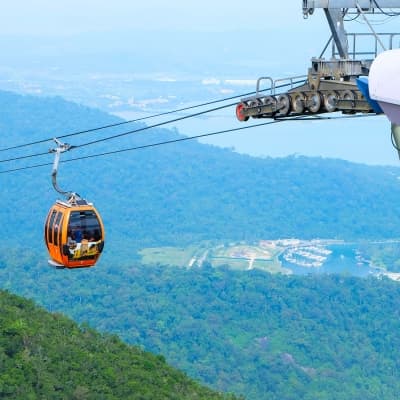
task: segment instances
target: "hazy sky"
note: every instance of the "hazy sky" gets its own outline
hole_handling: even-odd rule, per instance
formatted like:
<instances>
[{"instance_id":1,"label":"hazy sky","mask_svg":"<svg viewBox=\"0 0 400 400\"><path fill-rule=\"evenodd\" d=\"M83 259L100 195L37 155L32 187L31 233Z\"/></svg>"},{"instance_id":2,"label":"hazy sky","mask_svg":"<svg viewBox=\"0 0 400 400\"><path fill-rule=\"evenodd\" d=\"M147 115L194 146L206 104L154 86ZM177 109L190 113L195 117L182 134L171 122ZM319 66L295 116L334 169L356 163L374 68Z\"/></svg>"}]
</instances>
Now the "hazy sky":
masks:
<instances>
[{"instance_id":1,"label":"hazy sky","mask_svg":"<svg viewBox=\"0 0 400 400\"><path fill-rule=\"evenodd\" d=\"M280 32L283 36L293 22L302 22L301 0L292 0L275 2L264 0L254 0L248 3L252 7L246 8L246 2L240 1L216 0L189 1L175 0L153 0L139 1L117 0L37 0L30 2L22 0L3 2L0 15L0 33L5 34L67 34L92 31L99 31L137 29L221 30L242 29L254 27L260 29L281 28Z\"/></svg>"},{"instance_id":2,"label":"hazy sky","mask_svg":"<svg viewBox=\"0 0 400 400\"><path fill-rule=\"evenodd\" d=\"M132 53L134 49L143 49L143 57L168 50L184 57L196 56L197 47L206 48L210 46L208 61L217 53L223 39L231 51L237 53L238 63L251 63L250 59L262 58L261 64L265 65L264 56L282 51L273 58L282 64L284 74L289 68L284 65L294 66L298 60L305 59L307 64L311 56L320 51L328 38L329 34L323 13L319 11L320 15L303 21L302 0L288 0L287 3L264 0L253 0L250 8L246 8L246 2L222 0L185 1L177 0L151 0L139 1L117 0L37 0L33 1L16 0L3 2L0 14L0 41L7 41L3 47L8 46L11 56L45 52L52 47L65 54L71 51L77 54L81 51L91 53L100 51L104 54L120 50ZM203 38L199 36L193 39L190 33L208 32L224 33L217 37L218 43L210 42L210 36ZM175 40L168 36L172 32L179 32L179 40ZM224 62L224 55L221 51L220 60L216 56L215 63ZM0 48L1 53L7 60L7 51ZM145 35L149 30L153 33L151 37ZM159 38L155 39L154 32L159 32ZM187 52L193 46L192 55ZM228 32L235 33L230 38ZM305 67L300 65L299 72Z\"/></svg>"},{"instance_id":3,"label":"hazy sky","mask_svg":"<svg viewBox=\"0 0 400 400\"><path fill-rule=\"evenodd\" d=\"M319 10L307 20L303 20L301 0L273 1L267 0L239 1L217 0L188 1L176 0L151 0L139 1L117 0L15 0L2 2L0 16L0 51L5 65L14 51L14 67L21 65L29 68L34 55L50 52L67 55L71 48L75 51L76 43L84 54L97 50L115 51L124 46L126 55L137 43L142 44L144 50L140 54L141 60L146 58L145 50L161 58L172 49L187 63L197 54L185 52L192 47L190 32L224 32L224 40L230 48L230 63L245 65L246 75L243 79L254 79L265 73L278 77L294 74L305 74L312 56L318 56L330 33L323 12ZM397 157L390 147L388 123L381 118L365 133L365 125L353 124L351 129L341 125L321 126L321 124L307 125L306 133L298 134L294 137L279 136L280 144L276 142L276 151L268 152L268 145L263 146L266 155L292 153L297 149L305 155L324 155L364 162L397 164ZM205 65L223 64L225 55L214 42L202 43L202 49L207 51L200 56ZM179 32L179 36L188 40L182 52L176 42L167 42L162 35L172 31ZM399 31L399 18L383 26L378 24L377 31ZM352 23L349 30L365 30L365 24ZM146 31L159 31L161 36L152 34L151 43L147 44ZM329 132L329 142L320 141L322 129L325 134ZM233 134L222 144L235 146ZM15 54L25 54L25 60L15 59ZM79 71L81 59L77 59L74 66ZM252 138L251 143L258 147L256 138ZM202 40L201 35L197 35L195 40ZM293 145L287 147L285 140ZM69 43L65 38L74 38ZM302 152L302 147L311 151ZM193 42L193 53L197 46ZM246 145L242 143L242 149L246 150ZM342 135L348 135L345 142ZM359 126L361 131L354 134ZM206 36L208 41L214 36ZM276 68L271 73L271 65ZM255 67L262 67L262 72Z\"/></svg>"},{"instance_id":4,"label":"hazy sky","mask_svg":"<svg viewBox=\"0 0 400 400\"><path fill-rule=\"evenodd\" d=\"M253 28L269 31L273 35L273 39L278 41L295 31L300 32L305 31L315 36L326 32L327 26L321 10L317 10L306 22L302 22L302 0L282 0L278 1L262 0L243 1L217 0L188 1L176 0L147 0L143 1L117 0L38 0L32 1L20 0L2 1L0 17L0 34L72 34L85 32L145 29L208 30L243 30L244 34Z\"/></svg>"},{"instance_id":5,"label":"hazy sky","mask_svg":"<svg viewBox=\"0 0 400 400\"><path fill-rule=\"evenodd\" d=\"M82 59L81 55L99 53L106 54L111 60L111 53L140 54L142 59L159 54L162 58L166 51L174 57L181 54L183 59L193 58L197 63L198 49L210 49L207 53L201 55L205 61L221 64L225 63L222 45L232 54L237 55L237 64L248 64L250 73L251 65L261 65L270 71L270 65L266 65L266 58L281 65L280 74L302 74L312 56L317 56L329 37L329 33L322 10L307 20L303 20L302 0L291 0L276 2L265 0L253 0L249 9L244 1L213 0L191 1L171 0L167 1L161 0L132 1L124 0L37 0L33 1L16 0L3 2L0 17L0 54L13 60L17 57L21 64L31 62L34 56L49 53L77 56L77 68ZM211 35L191 37L191 33L205 33L216 32L216 41ZM179 39L167 35L173 32L178 32ZM261 71L254 70L253 74L258 75Z\"/></svg>"}]
</instances>

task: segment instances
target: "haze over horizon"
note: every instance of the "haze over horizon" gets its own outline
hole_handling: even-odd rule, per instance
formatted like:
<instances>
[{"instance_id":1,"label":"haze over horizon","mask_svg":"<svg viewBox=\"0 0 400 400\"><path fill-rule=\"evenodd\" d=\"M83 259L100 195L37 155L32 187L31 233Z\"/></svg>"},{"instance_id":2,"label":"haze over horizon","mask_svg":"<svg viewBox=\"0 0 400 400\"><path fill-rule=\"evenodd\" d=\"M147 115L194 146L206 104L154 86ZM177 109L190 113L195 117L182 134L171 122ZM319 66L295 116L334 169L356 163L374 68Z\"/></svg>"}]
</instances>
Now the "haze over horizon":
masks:
<instances>
[{"instance_id":1,"label":"haze over horizon","mask_svg":"<svg viewBox=\"0 0 400 400\"><path fill-rule=\"evenodd\" d=\"M255 0L248 9L224 0L219 2L183 3L174 0L167 3L157 0L135 4L121 0L111 3L104 1L60 1L40 0L34 3L19 1L4 4L0 18L0 47L4 60L0 68L0 89L47 96L59 95L73 101L101 108L109 112L134 116L142 111L148 114L174 109L183 106L245 93L254 89L254 85L226 85L227 80L254 81L260 76L271 76L275 78L306 74L311 58L319 55L330 34L324 15L320 10L304 21L302 16L301 1L291 1L286 4ZM390 125L383 117L374 118L323 122L305 122L281 126L251 129L245 133L223 135L207 141L220 146L232 147L237 151L253 155L278 157L294 154L338 158L374 165L400 165L390 141ZM189 135L242 126L236 119L233 108L222 115L189 121L175 126L183 133ZM366 30L365 25L354 23L348 25L349 31ZM394 30L394 22L390 20L380 30Z\"/></svg>"}]
</instances>

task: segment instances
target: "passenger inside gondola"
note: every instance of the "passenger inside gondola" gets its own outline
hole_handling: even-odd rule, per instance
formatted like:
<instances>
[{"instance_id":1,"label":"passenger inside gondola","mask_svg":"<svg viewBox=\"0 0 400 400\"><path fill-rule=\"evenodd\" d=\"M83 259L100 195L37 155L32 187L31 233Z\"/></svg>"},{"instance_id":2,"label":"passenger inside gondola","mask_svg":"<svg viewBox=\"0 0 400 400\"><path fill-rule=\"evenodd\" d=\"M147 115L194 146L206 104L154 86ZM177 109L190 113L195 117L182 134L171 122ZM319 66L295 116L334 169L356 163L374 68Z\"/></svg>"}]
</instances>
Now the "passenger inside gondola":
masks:
<instances>
[{"instance_id":1,"label":"passenger inside gondola","mask_svg":"<svg viewBox=\"0 0 400 400\"><path fill-rule=\"evenodd\" d=\"M77 243L81 243L82 239L82 233L81 229L77 228L75 228L73 232L75 239L75 240Z\"/></svg>"},{"instance_id":2,"label":"passenger inside gondola","mask_svg":"<svg viewBox=\"0 0 400 400\"><path fill-rule=\"evenodd\" d=\"M71 249L77 248L76 247L76 243L75 236L69 229L68 233L67 242L68 247Z\"/></svg>"},{"instance_id":3,"label":"passenger inside gondola","mask_svg":"<svg viewBox=\"0 0 400 400\"><path fill-rule=\"evenodd\" d=\"M75 242L75 246L69 246L69 252L70 250L69 258L74 260L94 258L96 256L100 253L99 246L99 241L101 241L101 228L98 220L95 214L91 211L82 211L78 212L72 212L69 220L68 239L68 244Z\"/></svg>"}]
</instances>

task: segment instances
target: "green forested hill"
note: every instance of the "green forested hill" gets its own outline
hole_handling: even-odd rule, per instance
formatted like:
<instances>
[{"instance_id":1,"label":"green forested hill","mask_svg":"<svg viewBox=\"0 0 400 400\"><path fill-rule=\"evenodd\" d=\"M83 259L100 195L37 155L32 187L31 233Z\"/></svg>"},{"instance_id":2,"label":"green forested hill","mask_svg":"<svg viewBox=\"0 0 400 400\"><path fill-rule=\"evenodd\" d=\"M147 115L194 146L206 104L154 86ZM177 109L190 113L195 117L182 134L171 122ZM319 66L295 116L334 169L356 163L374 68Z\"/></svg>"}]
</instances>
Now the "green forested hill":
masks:
<instances>
[{"instance_id":1,"label":"green forested hill","mask_svg":"<svg viewBox=\"0 0 400 400\"><path fill-rule=\"evenodd\" d=\"M126 249L136 249L149 246L178 245L204 240L244 240L285 237L322 238L376 238L400 236L399 211L395 206L400 195L399 172L397 168L370 167L342 161L317 158L291 157L278 159L250 157L193 141L60 165L59 179L60 187L74 190L94 202L103 215L108 235L106 251L126 257ZM59 98L45 99L0 92L0 148L118 121L115 117L67 102ZM51 166L0 175L1 188L0 200L3 205L0 214L4 236L37 246L41 242L43 221L50 206L57 196L51 186ZM64 159L178 137L178 132L165 129L156 129L139 134L81 149L62 155ZM69 138L69 142L75 145L114 133L134 129L138 123L104 132L100 131ZM54 144L46 143L1 153L2 159L25 154L45 152ZM0 164L1 169L53 161L53 155Z\"/></svg>"},{"instance_id":2,"label":"green forested hill","mask_svg":"<svg viewBox=\"0 0 400 400\"><path fill-rule=\"evenodd\" d=\"M175 370L167 365L163 357L154 355L122 343L117 337L109 335L101 335L86 326L79 326L60 314L50 314L37 307L31 302L0 290L0 397L6 399L77 399L91 399L95 400L104 399L172 400L183 399L223 399L234 398L215 393L199 385L182 373Z\"/></svg>"},{"instance_id":3,"label":"green forested hill","mask_svg":"<svg viewBox=\"0 0 400 400\"><path fill-rule=\"evenodd\" d=\"M181 270L164 267L144 268L135 259L137 250L146 246L179 245L205 240L275 239L279 237L374 238L400 237L398 201L400 193L399 168L368 167L338 160L298 157L275 159L252 158L195 142L187 142L110 157L60 165L60 187L74 190L94 201L103 215L107 236L105 251L99 264L91 270L61 271L48 269L42 238L43 219L56 196L50 184L50 167L0 175L0 190L2 241L0 245L0 281L2 287L34 299L52 311L63 312L104 332L115 332L125 340L166 357L167 361L216 388L243 393L251 400L298 400L398 399L398 334L399 287L397 283L374 279L360 280L342 277L280 277L254 271L246 272L206 269ZM41 99L0 93L1 119L0 143L3 147L116 121L113 117L57 99ZM106 151L179 136L175 131L160 129L145 134L87 149L80 155ZM53 161L48 155L10 166ZM105 133L70 139L76 145ZM46 150L51 145L47 143L28 150L34 153ZM14 156L28 151L24 148L10 154Z\"/></svg>"},{"instance_id":4,"label":"green forested hill","mask_svg":"<svg viewBox=\"0 0 400 400\"><path fill-rule=\"evenodd\" d=\"M400 285L394 281L328 276L289 277L269 274L255 270L242 272L225 269L198 268L189 270L169 267L143 267L133 264L128 269L115 265L83 271L56 271L45 268L31 258L19 263L12 264L12 257L6 262L4 252L0 260L0 281L7 287L20 294L33 298L48 309L64 313L81 322L85 321L102 331L115 333L128 342L139 345L152 352L164 355L167 361L197 379L218 390L243 394L248 400L374 400L378 399L397 400L400 389L400 364L398 353L400 342Z\"/></svg>"}]
</instances>

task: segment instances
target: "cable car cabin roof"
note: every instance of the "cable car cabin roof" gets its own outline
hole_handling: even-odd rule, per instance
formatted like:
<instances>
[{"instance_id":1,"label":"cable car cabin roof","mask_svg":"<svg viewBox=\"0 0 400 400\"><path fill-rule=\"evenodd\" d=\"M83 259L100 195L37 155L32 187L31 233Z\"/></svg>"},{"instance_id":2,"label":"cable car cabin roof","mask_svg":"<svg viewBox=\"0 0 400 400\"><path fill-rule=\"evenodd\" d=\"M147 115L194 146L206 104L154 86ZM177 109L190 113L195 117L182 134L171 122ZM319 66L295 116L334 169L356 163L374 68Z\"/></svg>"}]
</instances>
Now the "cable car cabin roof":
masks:
<instances>
[{"instance_id":1,"label":"cable car cabin roof","mask_svg":"<svg viewBox=\"0 0 400 400\"><path fill-rule=\"evenodd\" d=\"M51 208L46 219L45 228L45 241L49 252L50 258L49 263L54 266L61 268L78 268L91 267L96 263L100 256L104 246L104 227L100 215L92 204L80 199L73 202L74 204L58 200Z\"/></svg>"},{"instance_id":2,"label":"cable car cabin roof","mask_svg":"<svg viewBox=\"0 0 400 400\"><path fill-rule=\"evenodd\" d=\"M60 200L56 200L56 204L59 204L69 208L79 206L89 206L94 207L93 204L88 202L84 199L75 199L73 204L65 201Z\"/></svg>"}]
</instances>

